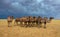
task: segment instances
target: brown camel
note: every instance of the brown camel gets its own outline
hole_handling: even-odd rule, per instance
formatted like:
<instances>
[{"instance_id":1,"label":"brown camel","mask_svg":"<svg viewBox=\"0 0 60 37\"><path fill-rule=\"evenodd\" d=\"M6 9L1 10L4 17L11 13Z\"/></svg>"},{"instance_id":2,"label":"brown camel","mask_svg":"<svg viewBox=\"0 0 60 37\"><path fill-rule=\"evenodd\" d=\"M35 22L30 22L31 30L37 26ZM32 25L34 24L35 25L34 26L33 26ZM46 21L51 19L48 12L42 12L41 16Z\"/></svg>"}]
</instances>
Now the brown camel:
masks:
<instances>
[{"instance_id":1,"label":"brown camel","mask_svg":"<svg viewBox=\"0 0 60 37\"><path fill-rule=\"evenodd\" d=\"M26 17L22 17L20 18L16 18L15 21L17 24L17 26L19 21L21 26L22 24L23 26L27 24L28 20L28 18Z\"/></svg>"},{"instance_id":2,"label":"brown camel","mask_svg":"<svg viewBox=\"0 0 60 37\"><path fill-rule=\"evenodd\" d=\"M21 18L17 18L16 17L15 22L18 26L18 22L22 22L22 19Z\"/></svg>"},{"instance_id":3,"label":"brown camel","mask_svg":"<svg viewBox=\"0 0 60 37\"><path fill-rule=\"evenodd\" d=\"M32 20L32 26L36 26L37 24L37 17L34 16Z\"/></svg>"},{"instance_id":4,"label":"brown camel","mask_svg":"<svg viewBox=\"0 0 60 37\"><path fill-rule=\"evenodd\" d=\"M13 16L8 16L7 20L8 24L8 27L10 27L14 18Z\"/></svg>"},{"instance_id":5,"label":"brown camel","mask_svg":"<svg viewBox=\"0 0 60 37\"><path fill-rule=\"evenodd\" d=\"M43 18L44 28L46 28L46 25L48 21L48 18L46 17Z\"/></svg>"},{"instance_id":6,"label":"brown camel","mask_svg":"<svg viewBox=\"0 0 60 37\"><path fill-rule=\"evenodd\" d=\"M32 25L33 17L29 16L28 15L27 20L28 23L26 27L29 26L31 26Z\"/></svg>"},{"instance_id":7,"label":"brown camel","mask_svg":"<svg viewBox=\"0 0 60 37\"><path fill-rule=\"evenodd\" d=\"M37 20L38 24L38 26L42 27L42 17L38 16Z\"/></svg>"}]
</instances>

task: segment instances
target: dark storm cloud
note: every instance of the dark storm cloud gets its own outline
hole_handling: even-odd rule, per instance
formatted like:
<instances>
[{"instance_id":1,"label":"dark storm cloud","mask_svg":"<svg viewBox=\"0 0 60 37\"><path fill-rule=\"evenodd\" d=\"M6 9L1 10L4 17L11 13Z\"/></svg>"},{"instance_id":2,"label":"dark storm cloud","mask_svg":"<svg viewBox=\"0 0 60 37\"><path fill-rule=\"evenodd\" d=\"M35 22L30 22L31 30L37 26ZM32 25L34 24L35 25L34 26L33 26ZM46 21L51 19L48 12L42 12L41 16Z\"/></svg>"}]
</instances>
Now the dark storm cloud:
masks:
<instances>
[{"instance_id":1,"label":"dark storm cloud","mask_svg":"<svg viewBox=\"0 0 60 37\"><path fill-rule=\"evenodd\" d=\"M53 17L58 18L59 17L60 19L60 1L59 3L60 0L0 0L0 15L3 15L4 12L6 16L7 15L13 14L15 16L26 16L30 15L35 16L33 15L38 16L48 16L46 17L55 16Z\"/></svg>"}]
</instances>

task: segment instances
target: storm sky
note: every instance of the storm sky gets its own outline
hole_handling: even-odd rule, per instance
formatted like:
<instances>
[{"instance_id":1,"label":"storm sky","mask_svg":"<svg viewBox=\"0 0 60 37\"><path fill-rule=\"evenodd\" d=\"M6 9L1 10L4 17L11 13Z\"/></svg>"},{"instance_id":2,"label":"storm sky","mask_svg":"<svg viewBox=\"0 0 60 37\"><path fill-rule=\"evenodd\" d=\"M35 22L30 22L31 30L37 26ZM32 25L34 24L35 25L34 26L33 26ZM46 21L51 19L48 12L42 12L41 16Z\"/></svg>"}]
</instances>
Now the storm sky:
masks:
<instances>
[{"instance_id":1,"label":"storm sky","mask_svg":"<svg viewBox=\"0 0 60 37\"><path fill-rule=\"evenodd\" d=\"M40 16L44 17L45 16L49 17L52 16L56 19L60 19L60 0L0 0L0 18L6 18L6 17L11 15L15 17L30 16Z\"/></svg>"}]
</instances>

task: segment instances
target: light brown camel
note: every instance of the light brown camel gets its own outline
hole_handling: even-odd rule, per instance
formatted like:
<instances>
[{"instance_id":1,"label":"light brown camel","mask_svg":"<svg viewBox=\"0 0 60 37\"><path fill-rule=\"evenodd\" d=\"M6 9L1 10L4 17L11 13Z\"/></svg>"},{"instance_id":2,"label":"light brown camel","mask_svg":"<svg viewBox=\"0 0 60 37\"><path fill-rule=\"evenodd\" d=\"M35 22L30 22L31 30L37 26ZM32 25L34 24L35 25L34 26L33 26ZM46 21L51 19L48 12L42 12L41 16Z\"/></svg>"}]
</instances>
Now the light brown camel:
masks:
<instances>
[{"instance_id":1,"label":"light brown camel","mask_svg":"<svg viewBox=\"0 0 60 37\"><path fill-rule=\"evenodd\" d=\"M13 16L8 16L7 20L8 24L8 26L9 28L12 24L12 22L14 18Z\"/></svg>"}]
</instances>

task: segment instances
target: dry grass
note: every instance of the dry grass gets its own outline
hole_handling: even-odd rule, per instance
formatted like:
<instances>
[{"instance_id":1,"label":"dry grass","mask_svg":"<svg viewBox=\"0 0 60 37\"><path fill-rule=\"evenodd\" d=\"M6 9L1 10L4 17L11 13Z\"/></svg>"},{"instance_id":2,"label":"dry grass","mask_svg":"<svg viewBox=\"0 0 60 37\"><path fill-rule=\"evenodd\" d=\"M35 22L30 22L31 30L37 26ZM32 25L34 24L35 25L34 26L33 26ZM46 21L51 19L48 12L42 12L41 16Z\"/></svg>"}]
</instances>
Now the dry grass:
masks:
<instances>
[{"instance_id":1,"label":"dry grass","mask_svg":"<svg viewBox=\"0 0 60 37\"><path fill-rule=\"evenodd\" d=\"M60 20L52 20L52 22L51 23L47 23L47 28L45 30L42 26L42 28L34 27L29 27L27 28L18 26L14 26L14 22L12 23L12 27L8 27L7 20L5 19L0 19L0 37L60 37Z\"/></svg>"}]
</instances>

